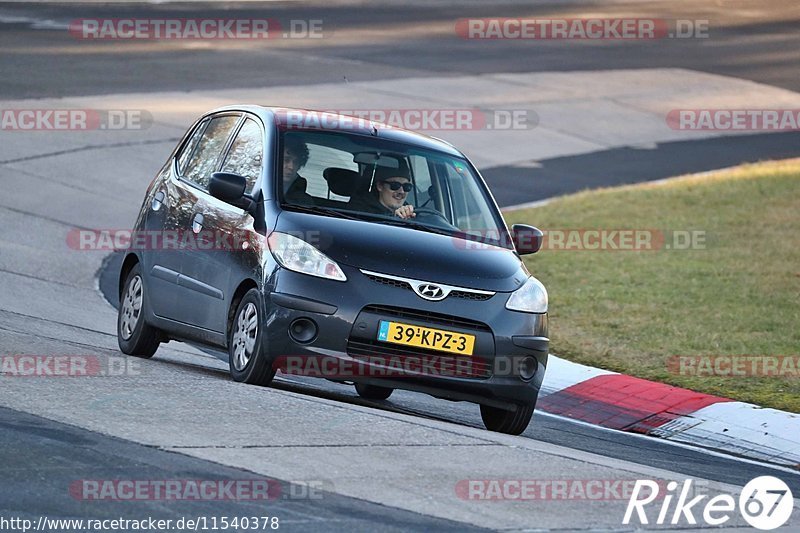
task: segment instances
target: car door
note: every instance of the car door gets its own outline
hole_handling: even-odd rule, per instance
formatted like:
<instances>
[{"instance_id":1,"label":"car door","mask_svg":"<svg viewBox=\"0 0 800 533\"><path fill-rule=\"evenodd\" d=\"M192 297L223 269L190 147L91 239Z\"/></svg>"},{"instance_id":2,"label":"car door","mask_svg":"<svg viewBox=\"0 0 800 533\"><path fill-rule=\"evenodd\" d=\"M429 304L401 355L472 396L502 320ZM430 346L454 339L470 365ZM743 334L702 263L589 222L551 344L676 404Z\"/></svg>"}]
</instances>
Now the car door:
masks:
<instances>
[{"instance_id":1,"label":"car door","mask_svg":"<svg viewBox=\"0 0 800 533\"><path fill-rule=\"evenodd\" d=\"M195 151L209 121L206 119L199 122L191 132L172 160L167 163L157 181L158 185L154 193L144 221L144 229L149 242L153 243L142 252L143 269L145 276L151 308L157 316L173 319L178 317L178 281L180 270L179 236L181 229L178 220L178 209L181 195L177 189L178 177L182 172Z\"/></svg>"},{"instance_id":2,"label":"car door","mask_svg":"<svg viewBox=\"0 0 800 533\"><path fill-rule=\"evenodd\" d=\"M215 332L220 332L217 318L224 295L221 287L204 283L193 274L191 265L197 262L207 263L207 255L217 253L207 245L209 234L205 230L207 209L207 188L212 175L219 167L232 133L241 119L241 113L223 113L211 117L192 154L174 184L174 201L175 223L178 229L179 241L177 291L177 299L175 319L181 322Z\"/></svg>"},{"instance_id":3,"label":"car door","mask_svg":"<svg viewBox=\"0 0 800 533\"><path fill-rule=\"evenodd\" d=\"M191 323L215 332L225 332L227 315L232 290L238 285L238 279L232 282L232 276L242 277L242 272L252 272L256 265L252 263L256 256L249 247L243 248L242 244L252 242L254 219L248 212L213 197L205 191L198 195L194 209L195 216L201 215L202 235L214 243L211 250L193 253L188 250L183 255L181 269L182 279L196 287L193 308L186 311L191 313ZM263 170L264 147L263 128L257 119L248 117L241 122L222 160L220 171L238 174L245 177L247 181L246 194L252 193Z\"/></svg>"}]
</instances>

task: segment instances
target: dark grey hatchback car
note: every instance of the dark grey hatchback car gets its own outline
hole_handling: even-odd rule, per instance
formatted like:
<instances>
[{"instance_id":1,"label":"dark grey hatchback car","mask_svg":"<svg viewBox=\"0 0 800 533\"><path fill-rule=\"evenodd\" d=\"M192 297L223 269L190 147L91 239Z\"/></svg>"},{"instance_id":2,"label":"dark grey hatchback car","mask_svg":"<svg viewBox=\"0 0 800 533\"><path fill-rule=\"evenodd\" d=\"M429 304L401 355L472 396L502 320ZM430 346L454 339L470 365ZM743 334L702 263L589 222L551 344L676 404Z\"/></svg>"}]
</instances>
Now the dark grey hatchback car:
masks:
<instances>
[{"instance_id":1,"label":"dark grey hatchback car","mask_svg":"<svg viewBox=\"0 0 800 533\"><path fill-rule=\"evenodd\" d=\"M225 348L233 380L267 386L277 372L314 376L354 385L361 397L387 399L394 389L422 392L443 399L478 403L487 429L513 434L525 431L534 410L548 358L547 291L527 270L519 255L538 251L543 234L533 226L515 225L509 230L484 182L470 161L449 143L412 132L346 116L295 109L235 106L209 112L191 127L148 188L119 277L118 345L125 354L151 358L162 341L187 340Z\"/></svg>"}]
</instances>

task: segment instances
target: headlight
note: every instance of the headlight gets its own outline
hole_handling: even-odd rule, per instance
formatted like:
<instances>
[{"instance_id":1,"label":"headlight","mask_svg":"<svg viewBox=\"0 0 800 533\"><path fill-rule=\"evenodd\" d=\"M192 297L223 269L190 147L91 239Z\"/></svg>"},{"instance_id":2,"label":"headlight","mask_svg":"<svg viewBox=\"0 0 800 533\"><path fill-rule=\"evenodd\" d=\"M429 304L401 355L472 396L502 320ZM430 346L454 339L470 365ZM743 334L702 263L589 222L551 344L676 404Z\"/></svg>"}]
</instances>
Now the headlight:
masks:
<instances>
[{"instance_id":1,"label":"headlight","mask_svg":"<svg viewBox=\"0 0 800 533\"><path fill-rule=\"evenodd\" d=\"M346 277L338 265L320 251L301 239L285 233L273 232L268 239L268 244L271 252L276 261L283 267L296 272L339 281L347 281Z\"/></svg>"},{"instance_id":2,"label":"headlight","mask_svg":"<svg viewBox=\"0 0 800 533\"><path fill-rule=\"evenodd\" d=\"M545 287L536 278L531 276L527 280L524 285L512 293L506 304L506 309L532 313L546 313L548 309L548 296Z\"/></svg>"}]
</instances>

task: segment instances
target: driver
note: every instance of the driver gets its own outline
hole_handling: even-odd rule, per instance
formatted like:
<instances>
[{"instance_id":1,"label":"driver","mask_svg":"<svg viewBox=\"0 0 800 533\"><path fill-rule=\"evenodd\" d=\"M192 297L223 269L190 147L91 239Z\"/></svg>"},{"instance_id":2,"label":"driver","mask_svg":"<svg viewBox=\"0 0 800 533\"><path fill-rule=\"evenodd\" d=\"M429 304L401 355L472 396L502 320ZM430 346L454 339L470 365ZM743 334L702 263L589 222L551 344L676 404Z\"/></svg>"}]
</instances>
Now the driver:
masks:
<instances>
[{"instance_id":1,"label":"driver","mask_svg":"<svg viewBox=\"0 0 800 533\"><path fill-rule=\"evenodd\" d=\"M375 186L372 194L367 197L365 201L361 202L356 206L358 210L390 216L395 216L405 219L416 217L413 206L406 202L407 197L413 186L408 176L408 172L404 168L394 169L379 166L375 170Z\"/></svg>"},{"instance_id":2,"label":"driver","mask_svg":"<svg viewBox=\"0 0 800 533\"><path fill-rule=\"evenodd\" d=\"M378 193L378 202L388 213L404 219L415 217L414 206L406 203L406 199L413 186L408 178L404 176L390 176L376 181L376 186Z\"/></svg>"}]
</instances>

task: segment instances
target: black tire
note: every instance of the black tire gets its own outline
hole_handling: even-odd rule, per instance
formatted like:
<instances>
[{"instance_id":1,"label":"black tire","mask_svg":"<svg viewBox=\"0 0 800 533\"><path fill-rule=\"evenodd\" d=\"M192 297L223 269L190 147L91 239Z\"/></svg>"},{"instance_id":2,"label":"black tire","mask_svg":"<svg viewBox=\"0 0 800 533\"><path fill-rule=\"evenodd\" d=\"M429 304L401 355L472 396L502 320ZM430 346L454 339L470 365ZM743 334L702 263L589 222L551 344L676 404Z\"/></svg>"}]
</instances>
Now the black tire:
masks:
<instances>
[{"instance_id":1,"label":"black tire","mask_svg":"<svg viewBox=\"0 0 800 533\"><path fill-rule=\"evenodd\" d=\"M155 353L161 341L161 332L156 328L148 324L145 319L145 311L147 303L147 295L145 289L140 265L137 263L129 272L126 278L120 298L120 303L118 312L117 329L118 344L121 351L126 354L143 358L151 358Z\"/></svg>"},{"instance_id":2,"label":"black tire","mask_svg":"<svg viewBox=\"0 0 800 533\"><path fill-rule=\"evenodd\" d=\"M390 388L366 384L360 383L356 383L355 386L356 391L360 397L372 400L384 400L390 397L394 389Z\"/></svg>"},{"instance_id":3,"label":"black tire","mask_svg":"<svg viewBox=\"0 0 800 533\"><path fill-rule=\"evenodd\" d=\"M258 289L250 289L244 296L238 305L229 329L228 344L230 374L235 381L262 386L268 386L274 377L275 372L263 345L263 329L264 309L261 301L261 295ZM251 326L256 326L254 331Z\"/></svg>"},{"instance_id":4,"label":"black tire","mask_svg":"<svg viewBox=\"0 0 800 533\"><path fill-rule=\"evenodd\" d=\"M535 408L536 402L535 401L529 404L524 404L518 405L514 411L510 411L486 405L480 405L481 416L484 424L488 430L513 435L518 435L524 432L528 425L531 419Z\"/></svg>"}]
</instances>

